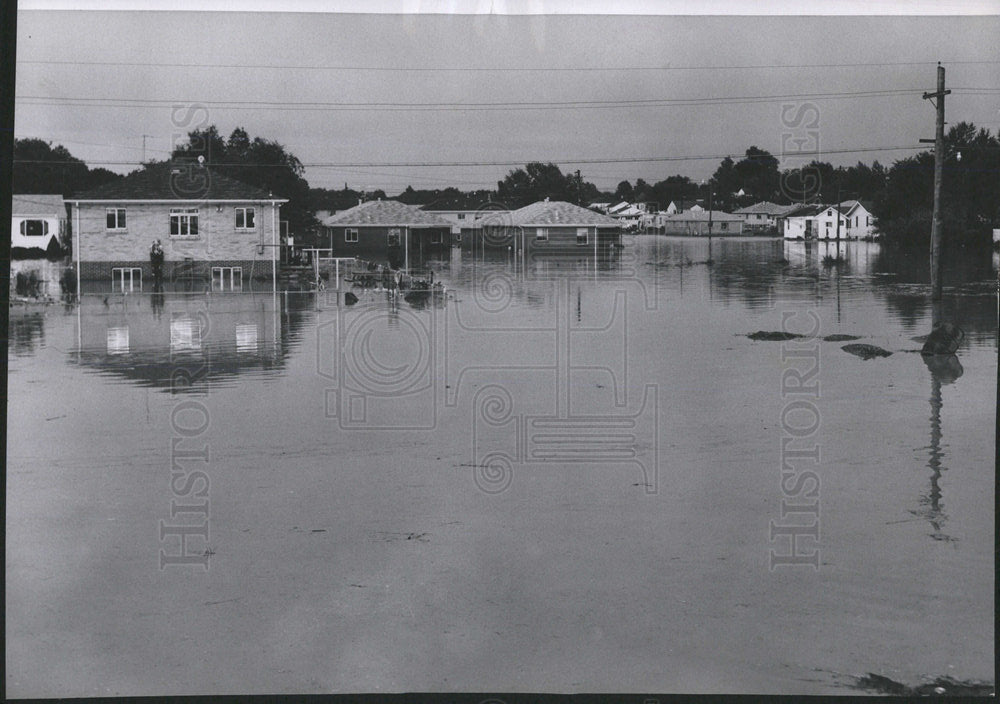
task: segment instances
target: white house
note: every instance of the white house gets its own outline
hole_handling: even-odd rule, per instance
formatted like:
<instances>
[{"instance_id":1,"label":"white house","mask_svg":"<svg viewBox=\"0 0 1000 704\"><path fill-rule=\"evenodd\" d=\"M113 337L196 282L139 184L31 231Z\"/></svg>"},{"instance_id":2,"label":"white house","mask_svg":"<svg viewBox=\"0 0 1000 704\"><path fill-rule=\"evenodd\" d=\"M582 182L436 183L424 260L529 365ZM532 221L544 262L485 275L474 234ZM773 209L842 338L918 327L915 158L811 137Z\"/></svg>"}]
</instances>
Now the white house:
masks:
<instances>
[{"instance_id":1,"label":"white house","mask_svg":"<svg viewBox=\"0 0 1000 704\"><path fill-rule=\"evenodd\" d=\"M62 195L12 195L12 206L11 247L18 248L47 250L51 247L63 244L66 232L67 212Z\"/></svg>"},{"instance_id":2,"label":"white house","mask_svg":"<svg viewBox=\"0 0 1000 704\"><path fill-rule=\"evenodd\" d=\"M869 205L857 200L849 200L841 203L840 208L846 219L847 228L851 238L860 238L873 237L875 233L874 216Z\"/></svg>"},{"instance_id":3,"label":"white house","mask_svg":"<svg viewBox=\"0 0 1000 704\"><path fill-rule=\"evenodd\" d=\"M778 226L778 219L801 206L797 205L779 205L768 201L764 201L735 210L734 214L743 216L746 230L753 231L769 230Z\"/></svg>"}]
</instances>

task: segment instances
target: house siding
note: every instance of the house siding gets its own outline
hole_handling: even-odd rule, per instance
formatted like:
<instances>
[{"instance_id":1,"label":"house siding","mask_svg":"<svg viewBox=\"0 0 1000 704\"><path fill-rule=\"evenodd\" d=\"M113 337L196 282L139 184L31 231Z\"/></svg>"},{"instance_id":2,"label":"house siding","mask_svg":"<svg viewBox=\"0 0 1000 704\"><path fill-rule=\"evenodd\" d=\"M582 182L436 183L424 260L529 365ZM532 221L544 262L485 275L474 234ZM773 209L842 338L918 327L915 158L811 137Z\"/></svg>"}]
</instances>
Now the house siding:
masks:
<instances>
[{"instance_id":1,"label":"house siding","mask_svg":"<svg viewBox=\"0 0 1000 704\"><path fill-rule=\"evenodd\" d=\"M422 256L427 257L447 256L451 246L453 236L449 227L431 228L421 227L412 229L402 225L357 226L338 225L327 227L327 236L326 243L332 250L332 257L354 257L378 263L388 262L395 267L403 265L406 254L406 238L409 237L409 255L412 262ZM388 245L389 229L398 229L400 234L400 243L398 247ZM347 229L356 229L358 234L358 242L346 242L345 235ZM440 243L432 244L431 240L434 234L440 234Z\"/></svg>"},{"instance_id":2,"label":"house siding","mask_svg":"<svg viewBox=\"0 0 1000 704\"><path fill-rule=\"evenodd\" d=\"M478 229L470 231L463 230L461 245L463 249L482 248L504 249L510 247L517 251L522 246L522 229L524 246L528 253L545 254L576 254L593 252L594 247L595 225L581 225L579 226L535 226ZM600 248L620 241L620 228L596 226L596 231ZM587 230L588 239L586 244L577 244L577 227ZM545 227L548 232L548 240L537 240L538 227Z\"/></svg>"},{"instance_id":3,"label":"house siding","mask_svg":"<svg viewBox=\"0 0 1000 704\"><path fill-rule=\"evenodd\" d=\"M194 267L196 275L212 266L244 266L244 277L252 267L255 275L271 276L271 262L278 259L279 253L272 243L281 239L277 232L272 233L272 225L277 230L280 210L277 204L248 201L223 203L220 211L216 204L209 202L193 202L146 203L131 201L102 203L79 203L73 207L73 221L79 228L77 239L81 279L109 277L112 268L122 266L141 266L145 276L150 275L149 250L154 240L160 239L165 253L164 272L168 278L184 271L186 276ZM170 211L174 208L198 208L199 236L190 238L179 238L170 236ZM107 208L124 208L126 212L126 230L109 232L106 227L106 212ZM237 231L235 224L236 207L255 207L255 228Z\"/></svg>"}]
</instances>

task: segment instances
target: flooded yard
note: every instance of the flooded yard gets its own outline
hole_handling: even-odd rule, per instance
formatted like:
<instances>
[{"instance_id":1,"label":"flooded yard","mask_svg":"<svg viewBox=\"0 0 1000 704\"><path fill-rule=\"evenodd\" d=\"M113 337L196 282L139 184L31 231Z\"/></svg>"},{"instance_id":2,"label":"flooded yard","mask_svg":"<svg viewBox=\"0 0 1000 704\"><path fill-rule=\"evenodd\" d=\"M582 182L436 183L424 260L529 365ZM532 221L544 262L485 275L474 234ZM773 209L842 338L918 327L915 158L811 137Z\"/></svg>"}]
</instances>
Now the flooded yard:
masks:
<instances>
[{"instance_id":1,"label":"flooded yard","mask_svg":"<svg viewBox=\"0 0 1000 704\"><path fill-rule=\"evenodd\" d=\"M946 271L943 315L967 334L955 358L925 359L918 352L932 322L925 261L862 242L819 244L757 239L704 239L635 236L613 257L519 259L458 253L430 264L448 292L404 299L357 288L358 303L346 306L336 291L294 291L85 293L81 304L12 307L9 334L6 591L7 691L12 696L448 691L850 693L869 672L914 687L940 677L992 683L994 663L994 476L997 370L997 271L988 251ZM842 350L848 336L893 354L866 360ZM756 331L790 331L806 337L753 341Z\"/></svg>"}]
</instances>

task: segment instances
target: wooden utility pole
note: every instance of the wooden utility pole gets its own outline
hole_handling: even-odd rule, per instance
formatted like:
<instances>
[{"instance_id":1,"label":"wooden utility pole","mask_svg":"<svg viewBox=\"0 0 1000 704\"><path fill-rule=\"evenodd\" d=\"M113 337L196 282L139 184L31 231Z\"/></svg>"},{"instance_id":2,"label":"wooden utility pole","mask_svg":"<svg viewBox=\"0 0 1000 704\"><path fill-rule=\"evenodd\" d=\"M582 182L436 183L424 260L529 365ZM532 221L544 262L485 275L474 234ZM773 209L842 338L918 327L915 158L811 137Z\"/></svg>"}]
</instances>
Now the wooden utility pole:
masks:
<instances>
[{"instance_id":1,"label":"wooden utility pole","mask_svg":"<svg viewBox=\"0 0 1000 704\"><path fill-rule=\"evenodd\" d=\"M944 154L945 96L952 91L945 90L945 68L939 63L937 67L937 92L923 94L923 99L936 99L936 129L934 141L935 147L933 206L930 252L930 264L932 300L939 301L942 296L942 268L941 245L942 233L940 196L941 190Z\"/></svg>"}]
</instances>

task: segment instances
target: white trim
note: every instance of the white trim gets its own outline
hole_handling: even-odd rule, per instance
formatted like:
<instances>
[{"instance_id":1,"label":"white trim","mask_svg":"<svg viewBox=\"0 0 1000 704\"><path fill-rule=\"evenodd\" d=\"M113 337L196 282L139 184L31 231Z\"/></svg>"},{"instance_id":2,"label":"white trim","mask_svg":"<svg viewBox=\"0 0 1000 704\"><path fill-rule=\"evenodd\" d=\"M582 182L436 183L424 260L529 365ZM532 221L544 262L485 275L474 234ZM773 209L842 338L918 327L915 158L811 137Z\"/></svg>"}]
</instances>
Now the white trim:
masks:
<instances>
[{"instance_id":1,"label":"white trim","mask_svg":"<svg viewBox=\"0 0 1000 704\"><path fill-rule=\"evenodd\" d=\"M256 199L252 198L234 199L221 199L211 198L189 199L151 199L120 198L116 199L73 199L66 201L70 203L79 204L124 203L196 203L200 204L221 203L243 203L264 204L287 203L288 199Z\"/></svg>"}]
</instances>

